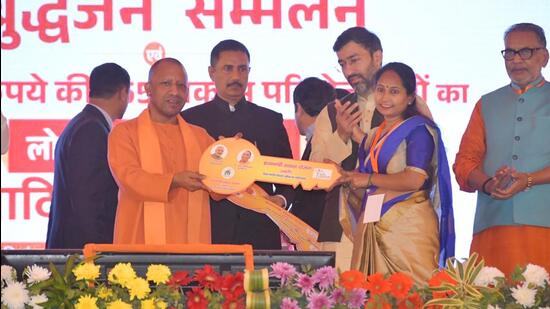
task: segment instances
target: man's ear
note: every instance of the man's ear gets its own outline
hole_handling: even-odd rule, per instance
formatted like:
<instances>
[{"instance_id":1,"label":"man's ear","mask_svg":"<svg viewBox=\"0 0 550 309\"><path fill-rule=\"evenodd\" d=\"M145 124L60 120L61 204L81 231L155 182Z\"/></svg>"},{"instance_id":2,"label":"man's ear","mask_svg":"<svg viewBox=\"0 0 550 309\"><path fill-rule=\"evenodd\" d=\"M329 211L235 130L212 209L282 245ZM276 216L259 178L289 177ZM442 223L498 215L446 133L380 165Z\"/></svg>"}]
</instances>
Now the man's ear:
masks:
<instances>
[{"instance_id":1,"label":"man's ear","mask_svg":"<svg viewBox=\"0 0 550 309\"><path fill-rule=\"evenodd\" d=\"M294 113L298 114L302 114L304 112L303 108L300 103L297 102L295 105L296 107L296 112Z\"/></svg>"},{"instance_id":2,"label":"man's ear","mask_svg":"<svg viewBox=\"0 0 550 309\"><path fill-rule=\"evenodd\" d=\"M151 86L149 82L148 81L145 85L145 88L144 86L147 96L150 97L151 95Z\"/></svg>"},{"instance_id":3,"label":"man's ear","mask_svg":"<svg viewBox=\"0 0 550 309\"><path fill-rule=\"evenodd\" d=\"M214 77L213 77L215 70L216 69L212 66L209 66L208 69L209 75L212 81L214 81Z\"/></svg>"},{"instance_id":4,"label":"man's ear","mask_svg":"<svg viewBox=\"0 0 550 309\"><path fill-rule=\"evenodd\" d=\"M382 50L378 50L374 52L372 58L373 56L373 61L377 67L378 70L382 65L383 55L383 54Z\"/></svg>"},{"instance_id":5,"label":"man's ear","mask_svg":"<svg viewBox=\"0 0 550 309\"><path fill-rule=\"evenodd\" d=\"M121 100L121 101L128 102L129 98L129 88L123 87L121 87L119 91L118 95Z\"/></svg>"}]
</instances>

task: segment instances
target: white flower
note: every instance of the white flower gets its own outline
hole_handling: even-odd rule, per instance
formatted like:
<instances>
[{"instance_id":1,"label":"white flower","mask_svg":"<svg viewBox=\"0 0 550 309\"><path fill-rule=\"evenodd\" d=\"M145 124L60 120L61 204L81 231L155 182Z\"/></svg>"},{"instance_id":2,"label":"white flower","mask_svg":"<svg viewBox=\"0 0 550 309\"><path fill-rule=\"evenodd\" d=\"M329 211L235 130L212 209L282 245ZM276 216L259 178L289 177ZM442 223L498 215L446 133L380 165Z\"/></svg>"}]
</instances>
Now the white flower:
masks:
<instances>
[{"instance_id":1,"label":"white flower","mask_svg":"<svg viewBox=\"0 0 550 309\"><path fill-rule=\"evenodd\" d=\"M538 266L539 265L528 264L525 270L522 275L523 275L527 283L532 283L536 285L541 287L544 286L544 281L549 282L549 275L547 271L542 267Z\"/></svg>"},{"instance_id":2,"label":"white flower","mask_svg":"<svg viewBox=\"0 0 550 309\"><path fill-rule=\"evenodd\" d=\"M24 271L24 275L28 278L27 281L30 284L36 283L49 279L51 275L50 271L43 267L39 266L35 264L35 265L30 266L26 267Z\"/></svg>"},{"instance_id":3,"label":"white flower","mask_svg":"<svg viewBox=\"0 0 550 309\"><path fill-rule=\"evenodd\" d=\"M31 296L29 303L30 307L31 305L33 309L39 309L44 308L38 304L40 304L45 302L49 300L45 294L41 294L39 295Z\"/></svg>"},{"instance_id":4,"label":"white flower","mask_svg":"<svg viewBox=\"0 0 550 309\"><path fill-rule=\"evenodd\" d=\"M2 282L7 284L7 283L15 281L16 277L16 271L12 266L6 265L1 265L1 280L4 281Z\"/></svg>"},{"instance_id":5,"label":"white flower","mask_svg":"<svg viewBox=\"0 0 550 309\"><path fill-rule=\"evenodd\" d=\"M509 289L512 291L512 296L516 301L518 303L524 307L531 307L534 305L535 301L535 297L537 290L528 288L528 284L523 284L517 288L513 288Z\"/></svg>"},{"instance_id":6,"label":"white flower","mask_svg":"<svg viewBox=\"0 0 550 309\"><path fill-rule=\"evenodd\" d=\"M497 281L495 279L498 277L505 277L504 273L503 273L498 269L494 267L483 267L478 274L474 281L474 284L480 286L484 286L486 287L491 284L492 285L496 285Z\"/></svg>"},{"instance_id":7,"label":"white flower","mask_svg":"<svg viewBox=\"0 0 550 309\"><path fill-rule=\"evenodd\" d=\"M1 293L2 303L10 309L24 309L25 305L29 300L29 296L24 284L20 282L12 282L7 284L7 286L3 288Z\"/></svg>"},{"instance_id":8,"label":"white flower","mask_svg":"<svg viewBox=\"0 0 550 309\"><path fill-rule=\"evenodd\" d=\"M487 309L501 309L501 307L497 305L492 306L494 305L488 305Z\"/></svg>"}]
</instances>

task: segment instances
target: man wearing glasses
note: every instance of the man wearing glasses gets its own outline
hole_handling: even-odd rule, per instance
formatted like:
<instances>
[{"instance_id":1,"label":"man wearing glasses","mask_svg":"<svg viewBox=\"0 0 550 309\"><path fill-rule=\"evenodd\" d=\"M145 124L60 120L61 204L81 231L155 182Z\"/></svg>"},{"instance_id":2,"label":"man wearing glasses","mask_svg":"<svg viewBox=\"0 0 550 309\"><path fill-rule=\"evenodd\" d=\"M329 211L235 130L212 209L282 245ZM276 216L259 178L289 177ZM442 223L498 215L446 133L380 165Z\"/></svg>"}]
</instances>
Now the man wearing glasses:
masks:
<instances>
[{"instance_id":1,"label":"man wearing glasses","mask_svg":"<svg viewBox=\"0 0 550 309\"><path fill-rule=\"evenodd\" d=\"M484 96L477 102L467 128L463 136L453 169L461 189L468 192L478 191L474 230L471 251L479 253L485 260L485 264L496 267L509 275L517 264L534 263L550 269L550 171L550 83L545 80L541 73L542 68L547 65L549 58L544 31L541 27L527 22L511 26L504 34L505 49L501 51L511 83Z\"/></svg>"}]
</instances>

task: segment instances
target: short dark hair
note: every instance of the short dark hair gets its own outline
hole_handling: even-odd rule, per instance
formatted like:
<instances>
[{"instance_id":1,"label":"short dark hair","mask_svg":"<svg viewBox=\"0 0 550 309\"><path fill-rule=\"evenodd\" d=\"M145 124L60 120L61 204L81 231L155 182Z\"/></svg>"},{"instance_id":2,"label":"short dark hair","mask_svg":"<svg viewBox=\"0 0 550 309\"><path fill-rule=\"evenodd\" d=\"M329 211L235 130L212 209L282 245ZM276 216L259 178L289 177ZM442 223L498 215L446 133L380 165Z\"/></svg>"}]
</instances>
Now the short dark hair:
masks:
<instances>
[{"instance_id":1,"label":"short dark hair","mask_svg":"<svg viewBox=\"0 0 550 309\"><path fill-rule=\"evenodd\" d=\"M248 50L245 45L235 40L229 39L228 40L224 40L220 42L212 49L210 59L210 65L215 66L222 51L240 51L245 53L250 63L250 54Z\"/></svg>"},{"instance_id":2,"label":"short dark hair","mask_svg":"<svg viewBox=\"0 0 550 309\"><path fill-rule=\"evenodd\" d=\"M127 91L130 86L130 77L127 71L116 63L105 63L94 68L91 73L89 79L89 97L92 98L105 98L104 99L112 97L123 86Z\"/></svg>"},{"instance_id":3,"label":"short dark hair","mask_svg":"<svg viewBox=\"0 0 550 309\"><path fill-rule=\"evenodd\" d=\"M186 75L185 68L181 62L175 58L167 57L168 58L163 58L158 60L150 67L148 75L148 81L151 81L152 76L154 73L154 72L159 65L165 62L169 62L175 64L176 64L182 67Z\"/></svg>"},{"instance_id":4,"label":"short dark hair","mask_svg":"<svg viewBox=\"0 0 550 309\"><path fill-rule=\"evenodd\" d=\"M378 50L382 51L382 48L380 40L377 35L363 27L353 27L346 30L339 35L335 42L333 46L333 51L336 52L341 51L342 47L352 41L356 43L361 45L371 53L371 55Z\"/></svg>"},{"instance_id":5,"label":"short dark hair","mask_svg":"<svg viewBox=\"0 0 550 309\"><path fill-rule=\"evenodd\" d=\"M328 103L334 100L336 96L335 89L327 82L315 77L308 77L299 83L296 87L293 93L293 99L295 106L295 110L297 110L296 104L299 103L307 114L311 116L317 116Z\"/></svg>"},{"instance_id":6,"label":"short dark hair","mask_svg":"<svg viewBox=\"0 0 550 309\"><path fill-rule=\"evenodd\" d=\"M403 63L397 62L392 62L385 65L380 69L376 73L374 78L375 84L377 83L383 74L388 71L392 71L396 73L400 78L407 95L413 95L414 97L410 105L408 105L403 115L405 119L415 115L420 115L416 103L416 75L411 67Z\"/></svg>"},{"instance_id":7,"label":"short dark hair","mask_svg":"<svg viewBox=\"0 0 550 309\"><path fill-rule=\"evenodd\" d=\"M540 43L546 48L546 41L545 34L543 28L535 24L529 23L519 23L513 25L508 28L504 34L504 41L510 33L518 31L521 32L530 32L534 33L537 37Z\"/></svg>"}]
</instances>

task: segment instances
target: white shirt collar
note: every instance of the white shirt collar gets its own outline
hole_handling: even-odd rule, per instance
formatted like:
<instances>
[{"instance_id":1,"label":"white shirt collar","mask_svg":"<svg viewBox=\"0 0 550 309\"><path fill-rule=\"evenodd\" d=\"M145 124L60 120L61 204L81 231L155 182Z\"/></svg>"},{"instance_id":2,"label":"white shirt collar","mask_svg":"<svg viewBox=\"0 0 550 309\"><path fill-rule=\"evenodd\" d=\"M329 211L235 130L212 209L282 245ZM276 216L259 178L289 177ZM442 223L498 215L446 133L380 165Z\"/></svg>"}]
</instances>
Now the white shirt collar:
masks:
<instances>
[{"instance_id":1,"label":"white shirt collar","mask_svg":"<svg viewBox=\"0 0 550 309\"><path fill-rule=\"evenodd\" d=\"M99 110L102 114L106 120L108 124L109 129L112 129L113 125L113 122L109 114L104 110L100 107L91 103L88 103L92 106Z\"/></svg>"}]
</instances>

